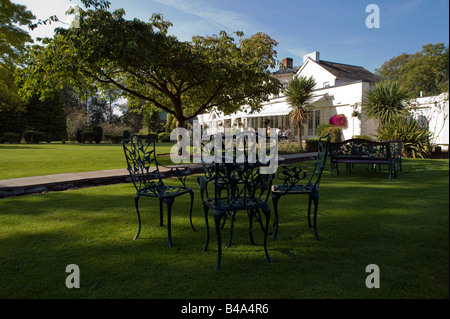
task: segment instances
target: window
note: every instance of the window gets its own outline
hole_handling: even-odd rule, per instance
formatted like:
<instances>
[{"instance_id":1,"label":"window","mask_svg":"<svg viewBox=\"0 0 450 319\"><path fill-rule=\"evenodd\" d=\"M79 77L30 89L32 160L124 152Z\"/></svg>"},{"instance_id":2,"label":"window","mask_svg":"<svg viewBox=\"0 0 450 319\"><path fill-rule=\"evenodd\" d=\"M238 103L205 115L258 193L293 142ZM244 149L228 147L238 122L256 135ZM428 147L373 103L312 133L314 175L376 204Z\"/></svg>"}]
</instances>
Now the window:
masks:
<instances>
[{"instance_id":1,"label":"window","mask_svg":"<svg viewBox=\"0 0 450 319\"><path fill-rule=\"evenodd\" d=\"M311 112L310 115L308 122L308 136L313 136L317 135L317 128L320 124L320 110L315 110Z\"/></svg>"},{"instance_id":2,"label":"window","mask_svg":"<svg viewBox=\"0 0 450 319\"><path fill-rule=\"evenodd\" d=\"M323 85L324 89L326 87L330 87L330 83L327 81L328 82L324 82Z\"/></svg>"}]
</instances>

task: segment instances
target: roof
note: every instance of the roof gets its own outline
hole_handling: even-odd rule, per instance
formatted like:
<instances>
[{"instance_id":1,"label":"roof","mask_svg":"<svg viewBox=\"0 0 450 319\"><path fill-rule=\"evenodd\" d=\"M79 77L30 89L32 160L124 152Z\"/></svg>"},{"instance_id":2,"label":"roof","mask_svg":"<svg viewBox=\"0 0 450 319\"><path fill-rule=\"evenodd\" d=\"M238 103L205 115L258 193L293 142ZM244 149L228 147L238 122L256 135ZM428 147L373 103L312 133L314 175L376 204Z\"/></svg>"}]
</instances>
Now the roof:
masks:
<instances>
[{"instance_id":1,"label":"roof","mask_svg":"<svg viewBox=\"0 0 450 319\"><path fill-rule=\"evenodd\" d=\"M365 82L374 82L378 81L378 77L369 71L360 66L357 66L332 62L319 60L317 63L328 71L334 75L339 79L362 80Z\"/></svg>"},{"instance_id":2,"label":"roof","mask_svg":"<svg viewBox=\"0 0 450 319\"><path fill-rule=\"evenodd\" d=\"M281 69L277 71L272 73L272 75L281 75L290 74L294 74L298 71L296 69L290 68L284 68L286 69Z\"/></svg>"}]
</instances>

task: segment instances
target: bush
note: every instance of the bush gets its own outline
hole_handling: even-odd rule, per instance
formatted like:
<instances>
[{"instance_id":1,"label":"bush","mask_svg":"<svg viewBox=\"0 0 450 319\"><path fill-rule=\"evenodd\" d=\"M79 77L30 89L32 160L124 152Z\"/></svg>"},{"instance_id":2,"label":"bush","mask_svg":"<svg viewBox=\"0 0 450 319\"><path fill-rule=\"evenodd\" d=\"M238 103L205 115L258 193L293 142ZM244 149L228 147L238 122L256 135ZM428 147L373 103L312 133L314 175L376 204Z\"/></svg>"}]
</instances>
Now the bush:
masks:
<instances>
[{"instance_id":1,"label":"bush","mask_svg":"<svg viewBox=\"0 0 450 319\"><path fill-rule=\"evenodd\" d=\"M429 142L432 134L428 130L421 128L416 120L411 117L407 117L397 116L392 119L383 126L379 127L378 132L378 138L381 140L403 140L403 156L415 158L427 158L430 154L430 144Z\"/></svg>"},{"instance_id":2,"label":"bush","mask_svg":"<svg viewBox=\"0 0 450 319\"><path fill-rule=\"evenodd\" d=\"M131 135L129 130L124 130L123 133L122 138L125 139L129 138Z\"/></svg>"},{"instance_id":3,"label":"bush","mask_svg":"<svg viewBox=\"0 0 450 319\"><path fill-rule=\"evenodd\" d=\"M0 143L6 143L4 142L13 143L20 143L21 139L21 135L17 133L15 133L7 132L0 136Z\"/></svg>"},{"instance_id":4,"label":"bush","mask_svg":"<svg viewBox=\"0 0 450 319\"><path fill-rule=\"evenodd\" d=\"M159 133L158 136L158 140L161 142L170 142L170 133L166 132L162 132L164 133Z\"/></svg>"},{"instance_id":5,"label":"bush","mask_svg":"<svg viewBox=\"0 0 450 319\"><path fill-rule=\"evenodd\" d=\"M23 133L23 137L26 143L29 144L33 143L36 144L43 141L48 141L46 142L50 143L50 139L45 135L45 133L38 131L26 131Z\"/></svg>"},{"instance_id":6,"label":"bush","mask_svg":"<svg viewBox=\"0 0 450 319\"><path fill-rule=\"evenodd\" d=\"M86 142L86 141L90 144L95 141L95 140L97 136L97 132L92 128L88 129L87 129L83 131L82 131L81 135L81 139L82 143Z\"/></svg>"},{"instance_id":7,"label":"bush","mask_svg":"<svg viewBox=\"0 0 450 319\"><path fill-rule=\"evenodd\" d=\"M334 126L330 126L325 128L322 130L322 134L318 136L321 137L328 135L330 133L332 133L331 143L341 142L342 140L342 131L341 127Z\"/></svg>"},{"instance_id":8,"label":"bush","mask_svg":"<svg viewBox=\"0 0 450 319\"><path fill-rule=\"evenodd\" d=\"M96 144L98 144L102 141L103 137L103 128L100 126L97 126L93 127L93 129L96 133L96 135L94 140Z\"/></svg>"},{"instance_id":9,"label":"bush","mask_svg":"<svg viewBox=\"0 0 450 319\"><path fill-rule=\"evenodd\" d=\"M370 136L364 135L355 135L354 138L357 139L363 139L371 141L375 141L375 138Z\"/></svg>"},{"instance_id":10,"label":"bush","mask_svg":"<svg viewBox=\"0 0 450 319\"><path fill-rule=\"evenodd\" d=\"M308 140L306 140L306 151L309 152L318 152L318 146L319 138L312 138Z\"/></svg>"},{"instance_id":11,"label":"bush","mask_svg":"<svg viewBox=\"0 0 450 319\"><path fill-rule=\"evenodd\" d=\"M335 127L335 125L327 123L325 124L321 124L317 126L317 136L323 136L327 134L323 134L323 130L328 128L331 127Z\"/></svg>"},{"instance_id":12,"label":"bush","mask_svg":"<svg viewBox=\"0 0 450 319\"><path fill-rule=\"evenodd\" d=\"M82 136L82 134L83 130L81 129L77 129L76 132L76 141L79 143L83 143Z\"/></svg>"},{"instance_id":13,"label":"bush","mask_svg":"<svg viewBox=\"0 0 450 319\"><path fill-rule=\"evenodd\" d=\"M298 143L282 140L278 142L278 151L280 154L299 153L300 153L300 147L298 144Z\"/></svg>"}]
</instances>

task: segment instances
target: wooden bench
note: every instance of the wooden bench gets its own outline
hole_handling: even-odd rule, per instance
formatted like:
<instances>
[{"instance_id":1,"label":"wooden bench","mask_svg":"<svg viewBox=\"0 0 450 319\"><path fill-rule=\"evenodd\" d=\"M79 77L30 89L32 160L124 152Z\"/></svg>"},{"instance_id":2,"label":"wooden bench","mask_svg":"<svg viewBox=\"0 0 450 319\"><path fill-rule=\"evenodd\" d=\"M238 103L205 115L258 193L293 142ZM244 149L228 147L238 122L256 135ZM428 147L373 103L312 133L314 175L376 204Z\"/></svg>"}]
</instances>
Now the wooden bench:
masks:
<instances>
[{"instance_id":1,"label":"wooden bench","mask_svg":"<svg viewBox=\"0 0 450 319\"><path fill-rule=\"evenodd\" d=\"M346 172L350 171L354 164L360 164L373 165L373 169L378 165L387 164L389 168L389 180L390 182L393 174L396 178L399 164L399 159L395 156L391 155L392 150L398 148L398 144L401 148L401 141L388 141L378 142L362 139L351 139L340 142L331 143L330 150L331 176L333 176L333 168L339 173L338 163L346 163Z\"/></svg>"}]
</instances>

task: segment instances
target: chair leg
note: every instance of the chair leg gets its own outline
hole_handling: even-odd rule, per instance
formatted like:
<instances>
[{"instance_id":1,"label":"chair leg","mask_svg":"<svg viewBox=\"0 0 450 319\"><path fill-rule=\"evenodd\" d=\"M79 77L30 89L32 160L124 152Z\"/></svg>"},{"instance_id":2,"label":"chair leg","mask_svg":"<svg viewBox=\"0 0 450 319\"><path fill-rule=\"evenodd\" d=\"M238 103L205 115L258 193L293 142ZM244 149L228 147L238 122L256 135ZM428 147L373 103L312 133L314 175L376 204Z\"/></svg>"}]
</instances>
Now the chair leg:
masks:
<instances>
[{"instance_id":1,"label":"chair leg","mask_svg":"<svg viewBox=\"0 0 450 319\"><path fill-rule=\"evenodd\" d=\"M163 200L161 199L159 199L160 213L160 225L162 228L163 224Z\"/></svg>"},{"instance_id":2,"label":"chair leg","mask_svg":"<svg viewBox=\"0 0 450 319\"><path fill-rule=\"evenodd\" d=\"M235 215L236 211L233 211L231 215L231 226L230 235L228 243L226 247L229 248L232 244L233 231L234 227ZM224 219L225 219L227 215L226 213Z\"/></svg>"},{"instance_id":3,"label":"chair leg","mask_svg":"<svg viewBox=\"0 0 450 319\"><path fill-rule=\"evenodd\" d=\"M267 240L268 230L270 218L270 208L268 207L263 207L262 210L265 216L266 220L264 232L264 249L266 257L269 262L273 262L273 259L269 256L267 246Z\"/></svg>"},{"instance_id":4,"label":"chair leg","mask_svg":"<svg viewBox=\"0 0 450 319\"><path fill-rule=\"evenodd\" d=\"M208 247L209 241L209 228L208 215L209 207L205 205L203 205L204 214L206 227L206 240L204 248L203 247L202 251L206 252Z\"/></svg>"},{"instance_id":5,"label":"chair leg","mask_svg":"<svg viewBox=\"0 0 450 319\"><path fill-rule=\"evenodd\" d=\"M273 238L274 240L277 238L279 222L278 215L278 207L277 209L278 201L281 196L275 195L273 193L272 197L274 209L274 229L274 233Z\"/></svg>"},{"instance_id":6,"label":"chair leg","mask_svg":"<svg viewBox=\"0 0 450 319\"><path fill-rule=\"evenodd\" d=\"M172 237L171 232L171 211L174 200L175 199L171 198L169 199L164 201L167 207L167 221L168 227L167 225L168 231L168 243L169 247L173 247Z\"/></svg>"},{"instance_id":7,"label":"chair leg","mask_svg":"<svg viewBox=\"0 0 450 319\"><path fill-rule=\"evenodd\" d=\"M215 267L215 271L220 269L222 250L221 233L221 227L220 223L223 216L224 216L224 212L222 211L215 211L213 210L214 219L215 221L215 225L217 237L218 255L217 262Z\"/></svg>"},{"instance_id":8,"label":"chair leg","mask_svg":"<svg viewBox=\"0 0 450 319\"><path fill-rule=\"evenodd\" d=\"M249 218L249 232L250 242L253 246L255 243L254 244L253 231L253 221L255 214L254 210L251 210L247 211Z\"/></svg>"},{"instance_id":9,"label":"chair leg","mask_svg":"<svg viewBox=\"0 0 450 319\"><path fill-rule=\"evenodd\" d=\"M136 239L139 237L139 236L141 228L141 220L138 206L138 202L140 197L141 196L137 195L135 197L135 205L137 213L139 225L138 227L138 231L135 237L133 238Z\"/></svg>"},{"instance_id":10,"label":"chair leg","mask_svg":"<svg viewBox=\"0 0 450 319\"><path fill-rule=\"evenodd\" d=\"M194 198L194 194L191 190L191 192L189 192L191 198L190 211L190 222L192 229L196 232L197 232L196 228L193 226L192 217L193 204Z\"/></svg>"},{"instance_id":11,"label":"chair leg","mask_svg":"<svg viewBox=\"0 0 450 319\"><path fill-rule=\"evenodd\" d=\"M313 224L316 240L320 240L320 238L317 229L317 215L319 199L319 195L317 192L309 195L310 197L310 201L312 200L314 204L314 211ZM309 216L309 211L308 214Z\"/></svg>"},{"instance_id":12,"label":"chair leg","mask_svg":"<svg viewBox=\"0 0 450 319\"><path fill-rule=\"evenodd\" d=\"M311 211L312 196L310 195L309 194L308 207L308 223L309 227L312 227L310 215Z\"/></svg>"}]
</instances>

